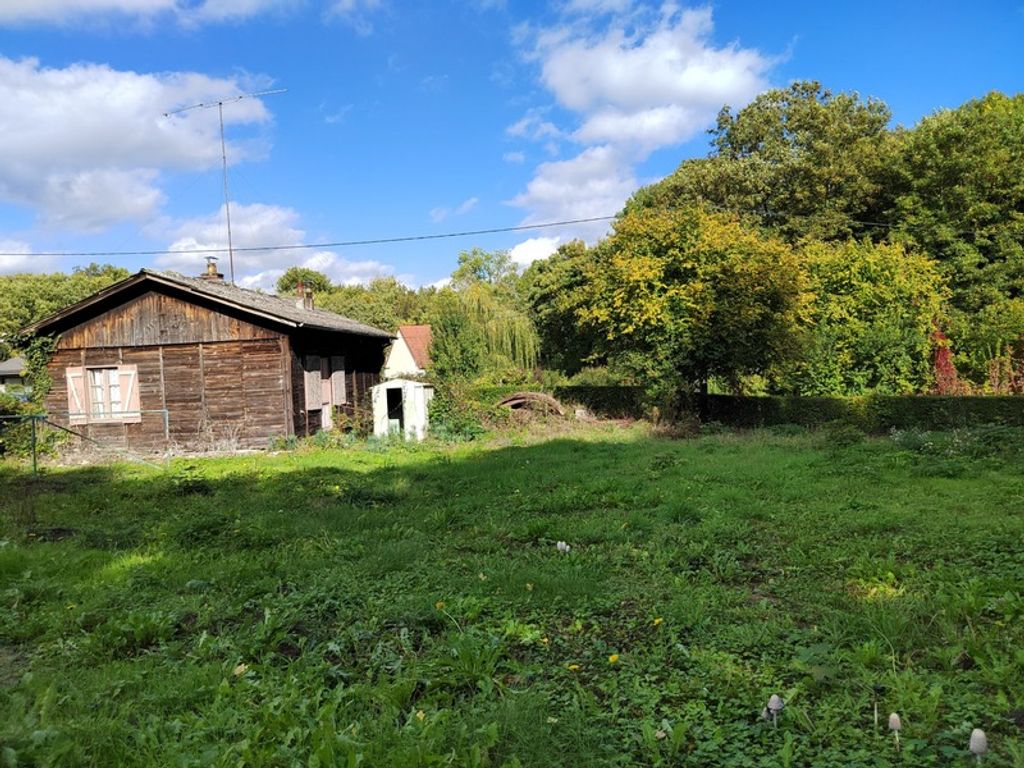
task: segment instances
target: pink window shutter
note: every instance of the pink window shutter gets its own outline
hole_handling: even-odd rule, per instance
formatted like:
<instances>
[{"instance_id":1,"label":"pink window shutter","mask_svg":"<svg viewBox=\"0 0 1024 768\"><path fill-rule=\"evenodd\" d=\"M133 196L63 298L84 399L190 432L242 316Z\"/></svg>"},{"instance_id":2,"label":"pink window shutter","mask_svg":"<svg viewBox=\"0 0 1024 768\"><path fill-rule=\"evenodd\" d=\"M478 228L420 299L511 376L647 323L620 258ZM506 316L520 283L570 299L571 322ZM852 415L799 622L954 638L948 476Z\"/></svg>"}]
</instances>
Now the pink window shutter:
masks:
<instances>
[{"instance_id":1,"label":"pink window shutter","mask_svg":"<svg viewBox=\"0 0 1024 768\"><path fill-rule=\"evenodd\" d=\"M343 356L332 356L330 361L331 367L331 382L333 398L333 404L338 405L347 403L345 359Z\"/></svg>"},{"instance_id":2,"label":"pink window shutter","mask_svg":"<svg viewBox=\"0 0 1024 768\"><path fill-rule=\"evenodd\" d=\"M68 367L65 371L66 375L69 421L70 425L85 424L88 420L88 413L84 372L84 367Z\"/></svg>"},{"instance_id":3,"label":"pink window shutter","mask_svg":"<svg viewBox=\"0 0 1024 768\"><path fill-rule=\"evenodd\" d=\"M306 410L321 410L323 404L321 378L321 358L317 355L309 355L305 357L304 374L305 404Z\"/></svg>"},{"instance_id":4,"label":"pink window shutter","mask_svg":"<svg viewBox=\"0 0 1024 768\"><path fill-rule=\"evenodd\" d=\"M121 365L117 371L118 381L121 395L123 412L119 420L125 423L141 423L141 412L137 365Z\"/></svg>"}]
</instances>

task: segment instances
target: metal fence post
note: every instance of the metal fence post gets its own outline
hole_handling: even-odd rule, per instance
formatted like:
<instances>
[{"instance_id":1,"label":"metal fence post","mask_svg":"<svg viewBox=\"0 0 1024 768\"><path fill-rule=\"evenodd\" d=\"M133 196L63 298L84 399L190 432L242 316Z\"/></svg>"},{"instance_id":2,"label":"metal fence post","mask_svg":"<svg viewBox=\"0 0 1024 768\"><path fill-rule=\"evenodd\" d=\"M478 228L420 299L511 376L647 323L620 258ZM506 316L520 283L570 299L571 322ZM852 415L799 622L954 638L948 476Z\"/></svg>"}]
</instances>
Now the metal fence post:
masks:
<instances>
[{"instance_id":1,"label":"metal fence post","mask_svg":"<svg viewBox=\"0 0 1024 768\"><path fill-rule=\"evenodd\" d=\"M32 463L32 470L34 476L38 474L37 447L37 417L33 415L34 416L30 416L31 428L31 441Z\"/></svg>"}]
</instances>

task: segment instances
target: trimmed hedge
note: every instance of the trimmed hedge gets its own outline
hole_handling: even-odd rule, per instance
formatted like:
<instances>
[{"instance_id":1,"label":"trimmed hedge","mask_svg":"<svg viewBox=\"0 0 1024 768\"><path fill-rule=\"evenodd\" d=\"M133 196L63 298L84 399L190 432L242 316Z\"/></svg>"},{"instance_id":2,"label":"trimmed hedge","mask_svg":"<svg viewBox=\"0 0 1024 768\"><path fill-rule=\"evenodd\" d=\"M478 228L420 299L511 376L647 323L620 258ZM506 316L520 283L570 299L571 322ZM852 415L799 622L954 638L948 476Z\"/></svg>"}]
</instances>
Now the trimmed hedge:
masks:
<instances>
[{"instance_id":1,"label":"trimmed hedge","mask_svg":"<svg viewBox=\"0 0 1024 768\"><path fill-rule=\"evenodd\" d=\"M596 415L614 418L640 418L644 412L644 391L642 387L631 386L568 385L556 387L553 393L556 399L564 403L574 403L585 407Z\"/></svg>"},{"instance_id":2,"label":"trimmed hedge","mask_svg":"<svg viewBox=\"0 0 1024 768\"><path fill-rule=\"evenodd\" d=\"M751 428L791 424L814 427L833 422L848 423L868 432L886 432L892 428L938 430L989 424L1024 427L1024 396L903 396L869 395L861 397L732 396L728 395L708 395L700 415L703 422L717 422L731 427ZM636 386L614 386L569 385L556 387L549 393L564 404L579 404L597 415L612 418L642 418L645 414L644 389ZM537 386L519 385L475 388L470 394L476 401L491 406L518 390L544 391Z\"/></svg>"},{"instance_id":3,"label":"trimmed hedge","mask_svg":"<svg viewBox=\"0 0 1024 768\"><path fill-rule=\"evenodd\" d=\"M985 424L1000 424L1008 426L1024 426L1024 396L896 396L874 395L846 398L802 397L742 397L722 395L710 395L702 419L740 427L757 427L790 424L817 426L836 421L849 423L869 432L884 432L894 428L947 429Z\"/></svg>"},{"instance_id":4,"label":"trimmed hedge","mask_svg":"<svg viewBox=\"0 0 1024 768\"><path fill-rule=\"evenodd\" d=\"M583 406L597 415L612 418L621 418L626 417L639 418L644 414L643 402L644 392L642 387L618 386L579 385L556 386L552 389L533 383L528 384L474 387L469 390L467 394L470 399L486 407L492 407L512 394L525 391L542 392L553 396L566 406L571 404Z\"/></svg>"}]
</instances>

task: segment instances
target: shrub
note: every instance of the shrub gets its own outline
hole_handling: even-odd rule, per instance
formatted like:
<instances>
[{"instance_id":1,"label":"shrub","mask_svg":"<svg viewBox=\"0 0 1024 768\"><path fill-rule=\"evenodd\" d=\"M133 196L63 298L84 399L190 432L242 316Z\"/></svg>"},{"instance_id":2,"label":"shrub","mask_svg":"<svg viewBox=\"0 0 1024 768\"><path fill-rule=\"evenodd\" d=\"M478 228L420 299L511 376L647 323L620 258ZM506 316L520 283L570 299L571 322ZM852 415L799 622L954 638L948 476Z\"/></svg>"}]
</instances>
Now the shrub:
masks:
<instances>
[{"instance_id":1,"label":"shrub","mask_svg":"<svg viewBox=\"0 0 1024 768\"><path fill-rule=\"evenodd\" d=\"M481 409L468 398L466 390L453 382L436 387L434 396L429 405L430 435L440 440L472 440L482 435L485 431L482 421Z\"/></svg>"},{"instance_id":2,"label":"shrub","mask_svg":"<svg viewBox=\"0 0 1024 768\"><path fill-rule=\"evenodd\" d=\"M32 425L26 417L39 414L39 409L35 406L6 393L0 393L0 455L28 456L32 451ZM49 450L53 439L51 433L44 434L40 424L36 423L37 450Z\"/></svg>"},{"instance_id":3,"label":"shrub","mask_svg":"<svg viewBox=\"0 0 1024 768\"><path fill-rule=\"evenodd\" d=\"M702 418L733 426L750 428L790 424L817 427L836 422L846 423L866 432L883 433L893 429L908 429L912 428L941 430L989 424L1024 427L1024 397L1014 396L894 396L872 395L861 397L749 397L712 395L707 398Z\"/></svg>"},{"instance_id":4,"label":"shrub","mask_svg":"<svg viewBox=\"0 0 1024 768\"><path fill-rule=\"evenodd\" d=\"M639 418L644 414L645 396L643 388L638 386L606 386L571 385L556 388L553 396L564 403L578 403L598 415L616 418L628 417Z\"/></svg>"}]
</instances>

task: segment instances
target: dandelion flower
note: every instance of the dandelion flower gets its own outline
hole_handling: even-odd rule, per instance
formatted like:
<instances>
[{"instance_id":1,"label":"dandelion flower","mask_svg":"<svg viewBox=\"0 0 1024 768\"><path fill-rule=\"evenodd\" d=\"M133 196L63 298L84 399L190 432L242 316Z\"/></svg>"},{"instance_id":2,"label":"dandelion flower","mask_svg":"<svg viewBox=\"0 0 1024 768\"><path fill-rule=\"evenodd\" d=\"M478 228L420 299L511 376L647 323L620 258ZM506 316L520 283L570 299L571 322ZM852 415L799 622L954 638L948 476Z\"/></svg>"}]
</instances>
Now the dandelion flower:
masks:
<instances>
[{"instance_id":1,"label":"dandelion flower","mask_svg":"<svg viewBox=\"0 0 1024 768\"><path fill-rule=\"evenodd\" d=\"M546 646L550 644L550 640L549 638L545 636L540 639L541 644L545 645Z\"/></svg>"},{"instance_id":2,"label":"dandelion flower","mask_svg":"<svg viewBox=\"0 0 1024 768\"><path fill-rule=\"evenodd\" d=\"M416 717L420 722L424 721L426 716L424 710L421 709L416 712Z\"/></svg>"},{"instance_id":3,"label":"dandelion flower","mask_svg":"<svg viewBox=\"0 0 1024 768\"><path fill-rule=\"evenodd\" d=\"M656 626L660 626L663 622L663 618L661 617L656 617L653 621L653 626L658 627Z\"/></svg>"},{"instance_id":4,"label":"dandelion flower","mask_svg":"<svg viewBox=\"0 0 1024 768\"><path fill-rule=\"evenodd\" d=\"M443 610L445 607L445 602L442 600L440 600L435 603L435 608L439 611Z\"/></svg>"},{"instance_id":5,"label":"dandelion flower","mask_svg":"<svg viewBox=\"0 0 1024 768\"><path fill-rule=\"evenodd\" d=\"M581 668L579 664L569 664L567 668L571 671L575 672L580 670L580 668Z\"/></svg>"},{"instance_id":6,"label":"dandelion flower","mask_svg":"<svg viewBox=\"0 0 1024 768\"><path fill-rule=\"evenodd\" d=\"M615 653L609 655L608 660L609 664L613 665L618 663L620 658L619 654Z\"/></svg>"},{"instance_id":7,"label":"dandelion flower","mask_svg":"<svg viewBox=\"0 0 1024 768\"><path fill-rule=\"evenodd\" d=\"M233 674L235 677L239 677L244 674L248 669L248 665L244 663L239 663L233 670Z\"/></svg>"},{"instance_id":8,"label":"dandelion flower","mask_svg":"<svg viewBox=\"0 0 1024 768\"><path fill-rule=\"evenodd\" d=\"M528 582L526 585L526 590L532 592L534 588L534 584Z\"/></svg>"}]
</instances>

